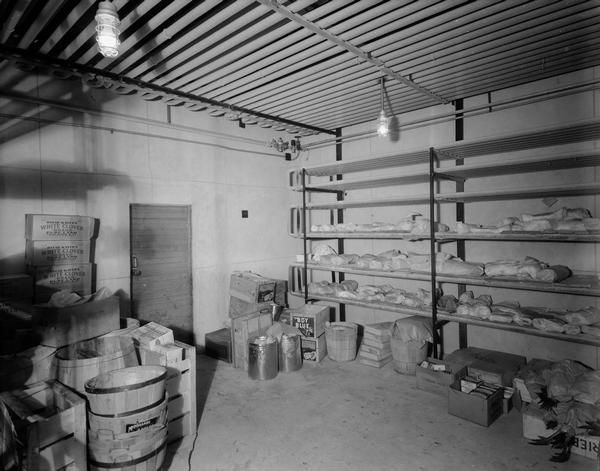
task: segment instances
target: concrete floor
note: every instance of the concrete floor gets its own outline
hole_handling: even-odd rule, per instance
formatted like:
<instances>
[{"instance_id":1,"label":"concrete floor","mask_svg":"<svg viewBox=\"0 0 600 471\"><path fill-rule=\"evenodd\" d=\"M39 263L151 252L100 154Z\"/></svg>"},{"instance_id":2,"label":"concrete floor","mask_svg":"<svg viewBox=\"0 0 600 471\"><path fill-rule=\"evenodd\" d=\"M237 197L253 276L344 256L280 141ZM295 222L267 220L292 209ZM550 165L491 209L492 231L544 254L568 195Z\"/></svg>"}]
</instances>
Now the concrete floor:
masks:
<instances>
[{"instance_id":1,"label":"concrete floor","mask_svg":"<svg viewBox=\"0 0 600 471\"><path fill-rule=\"evenodd\" d=\"M446 401L442 397L416 389L416 377L397 374L390 363L381 369L366 366L357 362L337 363L327 358L321 363L305 363L301 370L291 373L279 373L276 378L266 381L251 380L245 371L233 368L231 364L198 355L198 435L171 445L163 469L171 471L235 471L239 470L324 471L420 471L453 470L504 471L535 470L586 471L595 469L595 461L575 455L566 463L549 462L550 447L530 445L522 436L520 412L514 410L499 419L488 428L477 425L448 414Z\"/></svg>"}]
</instances>

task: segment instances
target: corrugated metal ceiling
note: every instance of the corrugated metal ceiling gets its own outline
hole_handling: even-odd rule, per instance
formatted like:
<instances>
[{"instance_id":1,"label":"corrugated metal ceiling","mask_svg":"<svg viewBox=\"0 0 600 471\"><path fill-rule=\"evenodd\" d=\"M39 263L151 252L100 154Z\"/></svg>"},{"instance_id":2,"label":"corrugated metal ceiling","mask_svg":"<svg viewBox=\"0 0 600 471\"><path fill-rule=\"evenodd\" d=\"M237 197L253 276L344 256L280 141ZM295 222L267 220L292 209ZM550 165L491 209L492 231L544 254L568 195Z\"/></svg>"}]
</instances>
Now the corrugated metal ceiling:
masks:
<instances>
[{"instance_id":1,"label":"corrugated metal ceiling","mask_svg":"<svg viewBox=\"0 0 600 471\"><path fill-rule=\"evenodd\" d=\"M117 58L106 58L99 54L94 40L97 3L90 0L0 0L0 57L6 59L0 67L19 62L22 66L48 68L61 77L76 76L122 93L138 94L145 99L159 99L194 110L299 133L332 132L338 128L375 120L380 109L380 77L385 76L385 108L389 116L406 112L590 67L600 65L600 0L562 1L356 0L309 0L287 1L263 0L188 1L178 0L114 0L121 22L121 49Z\"/></svg>"}]
</instances>

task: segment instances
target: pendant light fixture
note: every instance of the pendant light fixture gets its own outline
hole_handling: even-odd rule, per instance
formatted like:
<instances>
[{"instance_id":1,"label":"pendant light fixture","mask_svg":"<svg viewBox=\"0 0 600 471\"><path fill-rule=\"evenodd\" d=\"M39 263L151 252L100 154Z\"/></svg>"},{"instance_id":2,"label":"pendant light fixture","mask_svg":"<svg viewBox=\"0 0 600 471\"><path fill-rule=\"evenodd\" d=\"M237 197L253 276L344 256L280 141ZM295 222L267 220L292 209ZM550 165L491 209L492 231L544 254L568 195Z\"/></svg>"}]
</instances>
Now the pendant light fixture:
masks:
<instances>
[{"instance_id":1,"label":"pendant light fixture","mask_svg":"<svg viewBox=\"0 0 600 471\"><path fill-rule=\"evenodd\" d=\"M380 92L381 110L378 118L377 127L377 133L379 137L384 137L388 136L389 132L389 118L386 116L384 108L384 77L380 77Z\"/></svg>"},{"instance_id":2,"label":"pendant light fixture","mask_svg":"<svg viewBox=\"0 0 600 471\"><path fill-rule=\"evenodd\" d=\"M96 28L96 39L98 44L98 48L101 54L106 57L116 57L119 53L118 48L120 44L119 36L120 32L118 26L120 22L115 5L110 1L100 1L98 7L95 19L97 23Z\"/></svg>"}]
</instances>

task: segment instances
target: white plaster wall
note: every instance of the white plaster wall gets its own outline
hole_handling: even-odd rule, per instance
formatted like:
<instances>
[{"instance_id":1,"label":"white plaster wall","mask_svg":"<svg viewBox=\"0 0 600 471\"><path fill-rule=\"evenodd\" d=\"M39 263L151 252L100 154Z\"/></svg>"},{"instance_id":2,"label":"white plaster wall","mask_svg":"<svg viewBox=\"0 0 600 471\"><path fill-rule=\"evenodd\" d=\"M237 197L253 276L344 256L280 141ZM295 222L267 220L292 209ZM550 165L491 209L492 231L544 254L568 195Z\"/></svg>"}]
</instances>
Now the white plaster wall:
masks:
<instances>
[{"instance_id":1,"label":"white plaster wall","mask_svg":"<svg viewBox=\"0 0 600 471\"><path fill-rule=\"evenodd\" d=\"M466 118L464 123L465 139L475 139L528 131L550 126L558 126L599 116L600 93L586 92ZM529 254L551 264L565 264L578 271L600 273L600 263L597 244L583 244L516 242L495 243L478 241L466 243L467 260L488 261L507 258L521 259ZM521 354L530 358L537 357L554 359L573 358L598 368L598 348L481 327L468 326L469 345ZM396 141L373 138L343 144L343 160L347 161L418 150L454 142L454 124L449 122L400 131L400 139ZM600 216L600 198L588 197L560 198L550 209L539 199L477 203L466 203L466 222L491 224L507 216L544 212L564 206L589 208L595 217ZM476 179L467 182L466 191L487 188L504 189L600 181L598 167L556 172L549 172ZM476 294L491 294L494 300L515 299L523 304L563 308L574 308L599 304L595 297L551 294L547 293L470 287ZM589 69L580 72L492 93L492 101L518 97L596 78L600 75L600 70ZM428 213L428 207L413 205L389 208L347 209L344 216L346 222L366 223L376 221L394 222L412 211ZM377 253L394 247L404 251L429 252L429 242L346 240L345 253ZM598 147L597 141L591 144L570 144L557 149L539 149L509 154L498 154L481 158L472 158L467 162L494 161L501 159L517 159L523 155L545 155L561 151L578 151ZM346 319L362 324L395 319L402 316L387 312L347 306ZM351 193L348 198L384 197L399 194L428 193L427 184L395 188L377 189ZM360 283L389 284L408 289L429 288L431 283L355 276L347 275ZM440 106L398 117L402 124L428 116L434 116L450 111L449 107ZM458 348L458 324L450 323L444 329L446 353ZM328 154L322 149L305 157L307 166L334 161L335 153L332 146ZM441 220L453 227L455 219L455 205L445 204L441 206ZM375 118L372 123L344 129L344 136L374 129ZM486 95L465 99L464 108L487 103ZM455 253L455 244L445 244L442 250ZM445 292L456 293L455 285L443 285ZM344 179L365 178L363 173L347 175ZM319 274L317 279L329 279L327 274ZM428 162L414 167L427 168Z\"/></svg>"},{"instance_id":2,"label":"white plaster wall","mask_svg":"<svg viewBox=\"0 0 600 471\"><path fill-rule=\"evenodd\" d=\"M186 204L192 207L193 306L195 340L198 345L204 345L204 334L228 324L229 278L233 270L248 270L277 279L287 279L287 265L300 250L300 242L288 236L287 222L291 196L287 186L287 172L292 165L266 144L273 138L291 139L292 135L249 125L244 129L224 118L212 118L205 112L191 112L180 107L171 107L171 124L196 128L193 132L169 126L168 106L161 102L148 102L134 96L120 96L108 90L83 87L80 81L66 82L41 76L20 74L4 69L0 74L0 81L9 89L44 99L65 100L71 105L118 114L72 112L9 100L0 101L2 112L45 119L49 122L29 122L16 119L0 122L0 177L1 187L0 238L0 273L18 273L24 270L24 214L29 213L80 214L100 218L100 231L96 246L97 287L105 286L118 293L127 309L129 296L129 205L133 203L150 204ZM241 219L241 209L250 211L247 219ZM229 138L238 136L253 143Z\"/></svg>"}]
</instances>

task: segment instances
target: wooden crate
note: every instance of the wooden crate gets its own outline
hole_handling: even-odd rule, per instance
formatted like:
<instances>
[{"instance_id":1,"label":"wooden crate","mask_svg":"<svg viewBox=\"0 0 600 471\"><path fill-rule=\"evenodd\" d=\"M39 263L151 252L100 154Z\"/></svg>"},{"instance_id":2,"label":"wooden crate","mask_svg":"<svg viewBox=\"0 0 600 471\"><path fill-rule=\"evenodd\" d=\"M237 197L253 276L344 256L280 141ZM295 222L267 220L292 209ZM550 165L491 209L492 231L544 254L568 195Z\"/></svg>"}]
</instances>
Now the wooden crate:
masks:
<instances>
[{"instance_id":1,"label":"wooden crate","mask_svg":"<svg viewBox=\"0 0 600 471\"><path fill-rule=\"evenodd\" d=\"M166 355L139 346L141 363L166 366L168 370L166 384L166 390L169 396L169 400L167 404L167 425L169 430L167 441L170 443L185 436L195 434L197 426L196 395L196 348L178 341L174 341L175 345L182 348L182 360L174 362L168 360Z\"/></svg>"},{"instance_id":2,"label":"wooden crate","mask_svg":"<svg viewBox=\"0 0 600 471\"><path fill-rule=\"evenodd\" d=\"M254 338L265 334L267 330L272 324L272 314L269 312L265 313L261 312L256 312L232 319L232 336L233 358L233 364L235 368L241 368L248 371L248 341Z\"/></svg>"},{"instance_id":3,"label":"wooden crate","mask_svg":"<svg viewBox=\"0 0 600 471\"><path fill-rule=\"evenodd\" d=\"M57 381L38 383L26 389L15 390L0 394L0 398L8 407L19 438L25 446L23 471L53 471L68 467L69 470L87 471L86 403L84 399Z\"/></svg>"},{"instance_id":4,"label":"wooden crate","mask_svg":"<svg viewBox=\"0 0 600 471\"><path fill-rule=\"evenodd\" d=\"M36 266L64 264L82 264L94 262L94 239L82 241L52 241L26 240L25 257L25 265Z\"/></svg>"},{"instance_id":5,"label":"wooden crate","mask_svg":"<svg viewBox=\"0 0 600 471\"><path fill-rule=\"evenodd\" d=\"M235 272L231 275L230 282L230 295L243 301L250 303L259 303L270 302L274 300L274 294L276 281L272 279L266 278L251 272Z\"/></svg>"},{"instance_id":6,"label":"wooden crate","mask_svg":"<svg viewBox=\"0 0 600 471\"><path fill-rule=\"evenodd\" d=\"M25 214L25 238L35 240L88 240L97 237L99 228L99 220L88 216L72 215L29 214Z\"/></svg>"},{"instance_id":7,"label":"wooden crate","mask_svg":"<svg viewBox=\"0 0 600 471\"><path fill-rule=\"evenodd\" d=\"M28 272L34 279L34 301L37 303L46 303L54 293L61 290L69 290L75 292L81 296L91 294L95 291L96 279L96 265L93 263L85 263L83 264L49 265L45 266L31 266L27 267Z\"/></svg>"}]
</instances>

